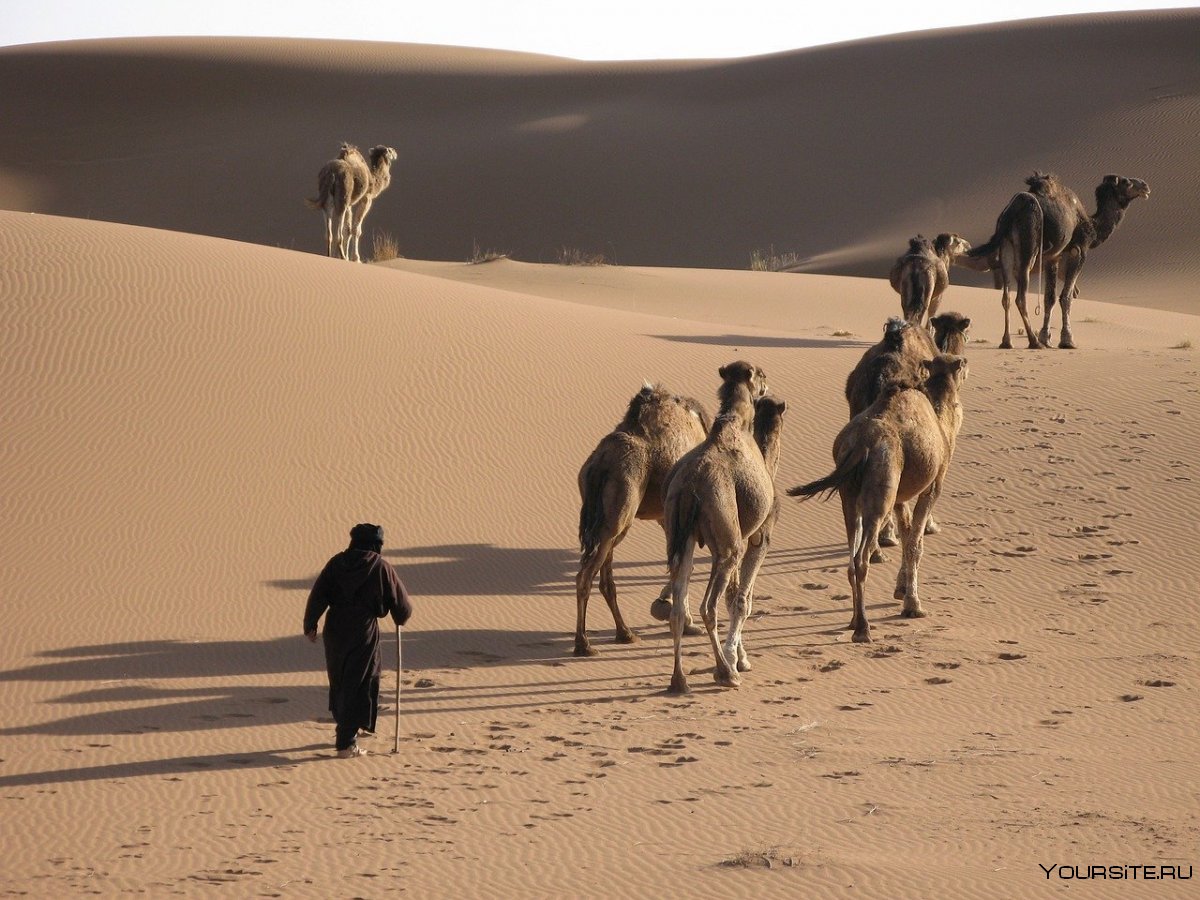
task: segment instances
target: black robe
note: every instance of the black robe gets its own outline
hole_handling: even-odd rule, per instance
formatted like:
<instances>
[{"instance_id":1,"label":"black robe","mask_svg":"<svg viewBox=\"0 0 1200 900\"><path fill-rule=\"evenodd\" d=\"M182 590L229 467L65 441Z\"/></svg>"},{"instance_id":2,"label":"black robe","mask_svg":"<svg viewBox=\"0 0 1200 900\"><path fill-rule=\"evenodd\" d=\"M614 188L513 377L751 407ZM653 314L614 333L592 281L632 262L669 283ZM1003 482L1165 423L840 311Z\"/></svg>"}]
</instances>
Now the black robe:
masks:
<instances>
[{"instance_id":1,"label":"black robe","mask_svg":"<svg viewBox=\"0 0 1200 900\"><path fill-rule=\"evenodd\" d=\"M389 613L398 626L404 625L412 614L412 607L407 591L390 564L374 551L349 548L331 558L318 577L309 595L304 616L304 633L316 631L318 620L327 610L323 638L329 684L329 707L341 732L360 728L374 731L381 664L379 618Z\"/></svg>"}]
</instances>

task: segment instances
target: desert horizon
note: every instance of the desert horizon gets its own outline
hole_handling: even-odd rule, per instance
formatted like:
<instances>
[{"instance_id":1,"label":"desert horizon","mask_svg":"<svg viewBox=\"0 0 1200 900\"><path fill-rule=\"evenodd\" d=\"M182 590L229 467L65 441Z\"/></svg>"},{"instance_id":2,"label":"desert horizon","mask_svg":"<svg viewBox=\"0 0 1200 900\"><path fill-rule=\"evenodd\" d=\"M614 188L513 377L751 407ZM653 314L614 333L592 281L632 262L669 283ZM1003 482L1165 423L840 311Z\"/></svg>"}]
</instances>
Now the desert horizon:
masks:
<instances>
[{"instance_id":1,"label":"desert horizon","mask_svg":"<svg viewBox=\"0 0 1200 900\"><path fill-rule=\"evenodd\" d=\"M116 39L0 48L0 252L4 261L2 579L12 613L0 665L5 891L32 896L193 893L215 887L253 896L694 896L1027 897L1071 887L1098 896L1183 896L1197 858L1195 535L1198 370L1195 132L1198 10L1069 17L910 34L737 60L599 63L464 48L281 39ZM708 638L685 636L682 660L692 693L671 695L672 634L649 610L669 576L662 527L638 520L613 552L617 602L637 641L616 644L613 617L595 585L586 612L593 657L574 655L581 466L645 384L659 384L716 412L720 369L740 359L762 368L771 396L786 402L774 488L779 494L833 470L832 441L848 420L845 378L901 309L888 272L914 235L954 232L979 247L1034 171L1054 171L1093 213L1096 187L1112 172L1150 185L1086 257L1071 315L1075 350L1061 349L1058 309L1049 349L1029 350L1013 310L1013 350L999 349L1004 313L989 274L952 266L940 309L969 317L960 429L919 567L925 618L903 618L893 592L900 551L872 567L864 589L873 642L851 641L847 542L839 501L781 499L743 638L752 665L735 689L716 685ZM322 653L300 634L304 602L317 574L359 521L385 527L384 556L412 592L415 612L400 641L384 619L382 717L364 759L335 759ZM398 151L362 231L363 265L327 257L321 215L304 204L342 141ZM689 585L695 611L710 570L702 549ZM753 253L777 255L789 271L751 271ZM1028 311L1041 323L1038 281Z\"/></svg>"}]
</instances>

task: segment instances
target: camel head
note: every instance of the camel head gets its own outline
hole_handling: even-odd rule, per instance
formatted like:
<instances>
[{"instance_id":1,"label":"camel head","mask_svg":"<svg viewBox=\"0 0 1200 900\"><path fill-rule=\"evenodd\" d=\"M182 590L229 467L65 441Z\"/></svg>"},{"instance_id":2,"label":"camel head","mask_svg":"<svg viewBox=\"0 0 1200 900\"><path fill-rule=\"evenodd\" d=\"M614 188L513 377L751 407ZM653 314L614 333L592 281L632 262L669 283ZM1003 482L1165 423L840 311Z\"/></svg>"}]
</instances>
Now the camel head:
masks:
<instances>
[{"instance_id":1,"label":"camel head","mask_svg":"<svg viewBox=\"0 0 1200 900\"><path fill-rule=\"evenodd\" d=\"M1146 182L1140 179L1128 178L1114 174L1110 174L1105 176L1101 183L1096 190L1096 198L1098 208L1103 206L1107 199L1114 200L1121 209L1125 209L1132 200L1143 197L1148 198L1150 194L1150 189Z\"/></svg>"},{"instance_id":2,"label":"camel head","mask_svg":"<svg viewBox=\"0 0 1200 900\"><path fill-rule=\"evenodd\" d=\"M929 319L929 323L934 329L934 342L941 353L949 353L960 355L966 349L969 327L972 321L959 313L950 311Z\"/></svg>"},{"instance_id":3,"label":"camel head","mask_svg":"<svg viewBox=\"0 0 1200 900\"><path fill-rule=\"evenodd\" d=\"M756 399L765 395L768 387L764 370L746 361L740 360L723 366L719 370L719 375L724 383L741 383L746 385L752 399Z\"/></svg>"},{"instance_id":4,"label":"camel head","mask_svg":"<svg viewBox=\"0 0 1200 900\"><path fill-rule=\"evenodd\" d=\"M398 155L396 150L390 147L383 145L376 145L370 149L370 162L373 169L379 167L383 163L389 166L396 160Z\"/></svg>"},{"instance_id":5,"label":"camel head","mask_svg":"<svg viewBox=\"0 0 1200 900\"><path fill-rule=\"evenodd\" d=\"M953 261L971 251L971 244L959 235L952 233L941 233L934 239L934 248L938 256Z\"/></svg>"},{"instance_id":6,"label":"camel head","mask_svg":"<svg viewBox=\"0 0 1200 900\"><path fill-rule=\"evenodd\" d=\"M764 396L756 400L753 427L754 439L773 478L778 464L779 454L779 440L782 428L783 415L787 407L786 402L770 396Z\"/></svg>"},{"instance_id":7,"label":"camel head","mask_svg":"<svg viewBox=\"0 0 1200 900\"><path fill-rule=\"evenodd\" d=\"M889 318L885 324L883 342L888 351L899 352L902 348L906 330L911 327L911 323L903 318L894 316Z\"/></svg>"},{"instance_id":8,"label":"camel head","mask_svg":"<svg viewBox=\"0 0 1200 900\"><path fill-rule=\"evenodd\" d=\"M939 394L944 395L947 389L952 386L955 388L965 380L967 371L967 361L965 357L947 353L942 353L932 359L922 361L922 366L926 374L926 392L930 394L932 400Z\"/></svg>"}]
</instances>

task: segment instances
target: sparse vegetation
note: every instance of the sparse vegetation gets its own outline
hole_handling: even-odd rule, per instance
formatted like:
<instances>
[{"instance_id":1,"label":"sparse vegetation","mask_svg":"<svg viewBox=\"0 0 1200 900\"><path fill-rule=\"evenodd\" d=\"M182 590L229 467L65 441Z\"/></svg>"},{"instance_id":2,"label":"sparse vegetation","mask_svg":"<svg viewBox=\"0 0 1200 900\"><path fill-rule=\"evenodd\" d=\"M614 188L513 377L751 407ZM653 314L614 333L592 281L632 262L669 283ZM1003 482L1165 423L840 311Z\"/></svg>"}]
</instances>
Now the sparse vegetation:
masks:
<instances>
[{"instance_id":1,"label":"sparse vegetation","mask_svg":"<svg viewBox=\"0 0 1200 900\"><path fill-rule=\"evenodd\" d=\"M800 255L794 252L777 253L772 244L769 248L752 250L751 255L750 270L755 271L781 271L800 262Z\"/></svg>"},{"instance_id":2,"label":"sparse vegetation","mask_svg":"<svg viewBox=\"0 0 1200 900\"><path fill-rule=\"evenodd\" d=\"M719 865L723 867L734 868L771 868L780 862L778 847L743 850L736 854L721 861ZM794 861L790 857L782 862L787 865L793 865Z\"/></svg>"},{"instance_id":3,"label":"sparse vegetation","mask_svg":"<svg viewBox=\"0 0 1200 900\"><path fill-rule=\"evenodd\" d=\"M399 245L397 239L388 232L374 231L372 238L372 261L376 263L405 258L399 251Z\"/></svg>"},{"instance_id":4,"label":"sparse vegetation","mask_svg":"<svg viewBox=\"0 0 1200 900\"><path fill-rule=\"evenodd\" d=\"M473 241L472 255L468 260L468 264L480 264L508 258L508 253L493 249L483 250L480 246L477 241Z\"/></svg>"},{"instance_id":5,"label":"sparse vegetation","mask_svg":"<svg viewBox=\"0 0 1200 900\"><path fill-rule=\"evenodd\" d=\"M574 248L561 247L558 254L558 261L560 265L579 266L601 266L610 264L603 253L593 253Z\"/></svg>"},{"instance_id":6,"label":"sparse vegetation","mask_svg":"<svg viewBox=\"0 0 1200 900\"><path fill-rule=\"evenodd\" d=\"M1185 338L1185 339L1174 345L1169 349L1180 350L1191 350L1193 345L1190 338Z\"/></svg>"},{"instance_id":7,"label":"sparse vegetation","mask_svg":"<svg viewBox=\"0 0 1200 900\"><path fill-rule=\"evenodd\" d=\"M845 330L837 330L832 332L832 336L837 337L849 337L853 336L853 332Z\"/></svg>"}]
</instances>

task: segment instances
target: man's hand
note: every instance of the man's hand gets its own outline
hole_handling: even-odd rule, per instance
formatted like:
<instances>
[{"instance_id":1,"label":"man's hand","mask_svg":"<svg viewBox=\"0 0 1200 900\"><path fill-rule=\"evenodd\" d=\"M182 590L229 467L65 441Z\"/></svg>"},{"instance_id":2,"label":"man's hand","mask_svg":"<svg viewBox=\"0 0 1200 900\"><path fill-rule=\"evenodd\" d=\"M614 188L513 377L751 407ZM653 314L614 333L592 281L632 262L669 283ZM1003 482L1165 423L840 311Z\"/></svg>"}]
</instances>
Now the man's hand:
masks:
<instances>
[{"instance_id":1,"label":"man's hand","mask_svg":"<svg viewBox=\"0 0 1200 900\"><path fill-rule=\"evenodd\" d=\"M315 629L311 631L305 632L305 636L311 643L315 643L317 641L318 633Z\"/></svg>"}]
</instances>

